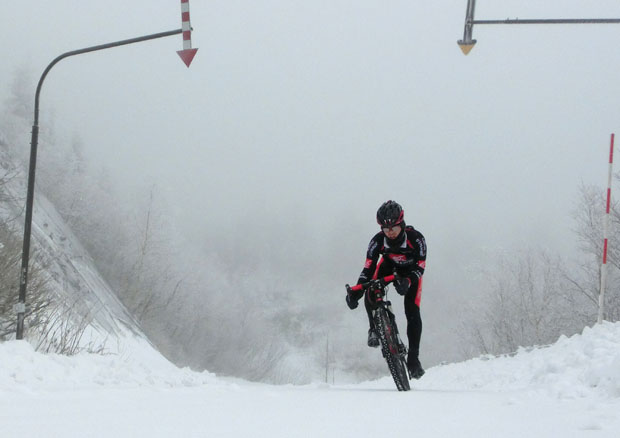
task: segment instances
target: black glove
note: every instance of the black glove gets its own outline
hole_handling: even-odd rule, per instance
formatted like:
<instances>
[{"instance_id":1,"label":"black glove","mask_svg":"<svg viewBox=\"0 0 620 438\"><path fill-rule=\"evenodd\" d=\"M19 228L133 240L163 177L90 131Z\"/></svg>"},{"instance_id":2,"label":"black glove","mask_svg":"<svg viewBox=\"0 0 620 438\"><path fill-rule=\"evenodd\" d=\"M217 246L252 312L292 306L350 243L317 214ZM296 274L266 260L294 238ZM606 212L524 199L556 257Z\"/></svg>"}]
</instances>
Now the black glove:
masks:
<instances>
[{"instance_id":1,"label":"black glove","mask_svg":"<svg viewBox=\"0 0 620 438\"><path fill-rule=\"evenodd\" d=\"M356 291L351 290L351 288L347 283L346 287L347 291L346 302L349 308L352 310L358 307L358 302L360 298L364 295L364 290Z\"/></svg>"},{"instance_id":2,"label":"black glove","mask_svg":"<svg viewBox=\"0 0 620 438\"><path fill-rule=\"evenodd\" d=\"M400 278L394 281L394 285L396 290L398 294L402 296L406 294L410 287L412 283L410 279L405 277L406 278Z\"/></svg>"},{"instance_id":3,"label":"black glove","mask_svg":"<svg viewBox=\"0 0 620 438\"><path fill-rule=\"evenodd\" d=\"M349 308L352 310L358 307L359 303L358 304L358 299L355 299L351 294L347 294L346 298L346 302Z\"/></svg>"}]
</instances>

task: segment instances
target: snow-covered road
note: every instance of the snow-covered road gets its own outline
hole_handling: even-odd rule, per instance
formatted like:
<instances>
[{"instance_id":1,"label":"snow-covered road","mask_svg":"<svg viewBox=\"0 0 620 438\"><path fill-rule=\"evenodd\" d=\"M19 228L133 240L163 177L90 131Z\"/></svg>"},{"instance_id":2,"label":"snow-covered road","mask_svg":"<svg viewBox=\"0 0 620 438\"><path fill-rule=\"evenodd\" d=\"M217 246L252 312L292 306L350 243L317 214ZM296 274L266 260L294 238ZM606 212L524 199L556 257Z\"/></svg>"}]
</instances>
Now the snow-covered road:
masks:
<instances>
[{"instance_id":1,"label":"snow-covered road","mask_svg":"<svg viewBox=\"0 0 620 438\"><path fill-rule=\"evenodd\" d=\"M49 393L3 393L0 405L0 436L7 437L308 437L412 437L571 437L584 436L584 431L597 430L596 437L617 437L620 430L618 402L601 406L586 400L560 400L521 391L516 392L421 390L404 393L397 393L388 379L376 383L345 387L275 387L266 385L234 384L207 385L200 387L160 389L146 388L57 391Z\"/></svg>"},{"instance_id":2,"label":"snow-covered road","mask_svg":"<svg viewBox=\"0 0 620 438\"><path fill-rule=\"evenodd\" d=\"M24 342L0 343L0 437L332 437L529 437L620 437L620 324L603 324L574 337L561 339L553 346L521 352L512 357L486 358L431 368L409 393L397 392L390 378L353 385L272 386L216 377L211 374L179 370L142 345L125 354L105 356L83 354L73 357L37 354Z\"/></svg>"}]
</instances>

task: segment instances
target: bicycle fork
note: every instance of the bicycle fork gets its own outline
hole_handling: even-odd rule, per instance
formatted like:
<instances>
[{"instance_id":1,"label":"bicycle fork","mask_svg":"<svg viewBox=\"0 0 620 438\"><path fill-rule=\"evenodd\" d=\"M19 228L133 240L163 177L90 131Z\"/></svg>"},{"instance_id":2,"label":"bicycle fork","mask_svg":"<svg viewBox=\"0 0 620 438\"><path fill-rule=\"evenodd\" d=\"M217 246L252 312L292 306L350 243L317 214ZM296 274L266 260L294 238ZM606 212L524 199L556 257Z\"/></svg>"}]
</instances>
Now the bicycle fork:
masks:
<instances>
[{"instance_id":1,"label":"bicycle fork","mask_svg":"<svg viewBox=\"0 0 620 438\"><path fill-rule=\"evenodd\" d=\"M382 333L381 332L382 337L385 334L391 337L391 330L394 330L395 337L397 341L397 346L398 350L397 352L401 357L406 358L407 353L407 349L401 339L397 325L395 321L395 316L392 310L391 301L385 301L383 306L391 323L387 326L384 326L384 324L381 324L381 331L388 333ZM376 313L378 309L373 310L373 318L376 322Z\"/></svg>"},{"instance_id":2,"label":"bicycle fork","mask_svg":"<svg viewBox=\"0 0 620 438\"><path fill-rule=\"evenodd\" d=\"M407 349L401 339L399 332L398 327L395 321L395 315L392 309L391 302L387 300L386 304L389 317L392 323L392 327L395 331L396 338L398 343L398 349L400 355L406 355Z\"/></svg>"}]
</instances>

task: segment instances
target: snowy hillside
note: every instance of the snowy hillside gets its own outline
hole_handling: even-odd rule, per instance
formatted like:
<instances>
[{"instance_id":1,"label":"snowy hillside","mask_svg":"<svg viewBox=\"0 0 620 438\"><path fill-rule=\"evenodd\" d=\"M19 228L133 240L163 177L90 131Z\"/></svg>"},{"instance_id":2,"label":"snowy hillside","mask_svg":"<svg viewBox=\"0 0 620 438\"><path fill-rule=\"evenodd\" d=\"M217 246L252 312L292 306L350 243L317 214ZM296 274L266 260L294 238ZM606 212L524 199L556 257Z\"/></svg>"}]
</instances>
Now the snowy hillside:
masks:
<instances>
[{"instance_id":1,"label":"snowy hillside","mask_svg":"<svg viewBox=\"0 0 620 438\"><path fill-rule=\"evenodd\" d=\"M47 437L195 437L214 436L291 437L408 436L439 437L573 437L582 436L617 437L620 430L620 323L606 323L569 338L563 338L553 345L498 358L487 357L431 368L420 382L413 382L413 391L398 393L389 378L357 385L272 386L219 378L211 374L176 368L149 348L137 344L123 354L102 356L83 353L73 357L37 354L27 343L14 341L0 344L0 436Z\"/></svg>"},{"instance_id":2,"label":"snowy hillside","mask_svg":"<svg viewBox=\"0 0 620 438\"><path fill-rule=\"evenodd\" d=\"M34 252L38 252L40 259L44 259L46 264L45 270L52 290L74 313L79 312L79 318L87 324L81 343L96 348L104 345L107 351L117 351L121 343L136 336L144 340L146 338L132 317L97 271L91 258L70 229L64 222L52 204L37 190L35 194L31 243L31 267ZM23 217L26 189L26 176L22 170L5 151L0 150L0 164L4 175L12 175L0 188L2 197L0 205L0 218L4 219L11 218L23 228Z\"/></svg>"}]
</instances>

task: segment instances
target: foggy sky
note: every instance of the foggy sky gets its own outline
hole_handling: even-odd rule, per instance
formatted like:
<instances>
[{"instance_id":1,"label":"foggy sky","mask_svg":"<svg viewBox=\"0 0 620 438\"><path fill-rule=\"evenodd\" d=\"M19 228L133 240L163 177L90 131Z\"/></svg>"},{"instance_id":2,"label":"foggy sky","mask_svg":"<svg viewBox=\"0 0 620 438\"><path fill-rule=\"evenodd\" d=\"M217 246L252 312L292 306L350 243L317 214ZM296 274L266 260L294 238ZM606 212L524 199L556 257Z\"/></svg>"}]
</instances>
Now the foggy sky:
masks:
<instances>
[{"instance_id":1,"label":"foggy sky","mask_svg":"<svg viewBox=\"0 0 620 438\"><path fill-rule=\"evenodd\" d=\"M76 133L84 142L91 161L106 165L126 189L153 180L173 205L174 219L198 247L208 251L213 234L246 240L251 247L267 240L279 242L259 257L297 253L300 247L311 248L311 256L289 259L287 269L331 273L330 286L356 281L369 239L378 230L373 216L381 202L392 198L404 205L407 221L425 234L430 249L424 299L430 314L438 315L447 302L465 299L477 289L469 268L486 261L493 250L537 245L568 255L576 248L571 211L576 205L579 183L605 185L609 135L620 127L618 66L619 25L543 26L476 26L473 35L479 42L468 57L463 56L455 41L462 38L466 0L436 2L357 0L190 1L194 46L200 50L188 70L174 51L181 49L181 36L177 36L62 60L47 77L41 99L42 143L52 122L57 132ZM45 66L61 52L181 27L179 0L82 2L56 1L5 2L0 8L0 97L4 99L17 68L30 70L33 90ZM620 5L614 1L477 1L476 19L529 18L620 18ZM24 132L23 145L28 148L30 132Z\"/></svg>"}]
</instances>

